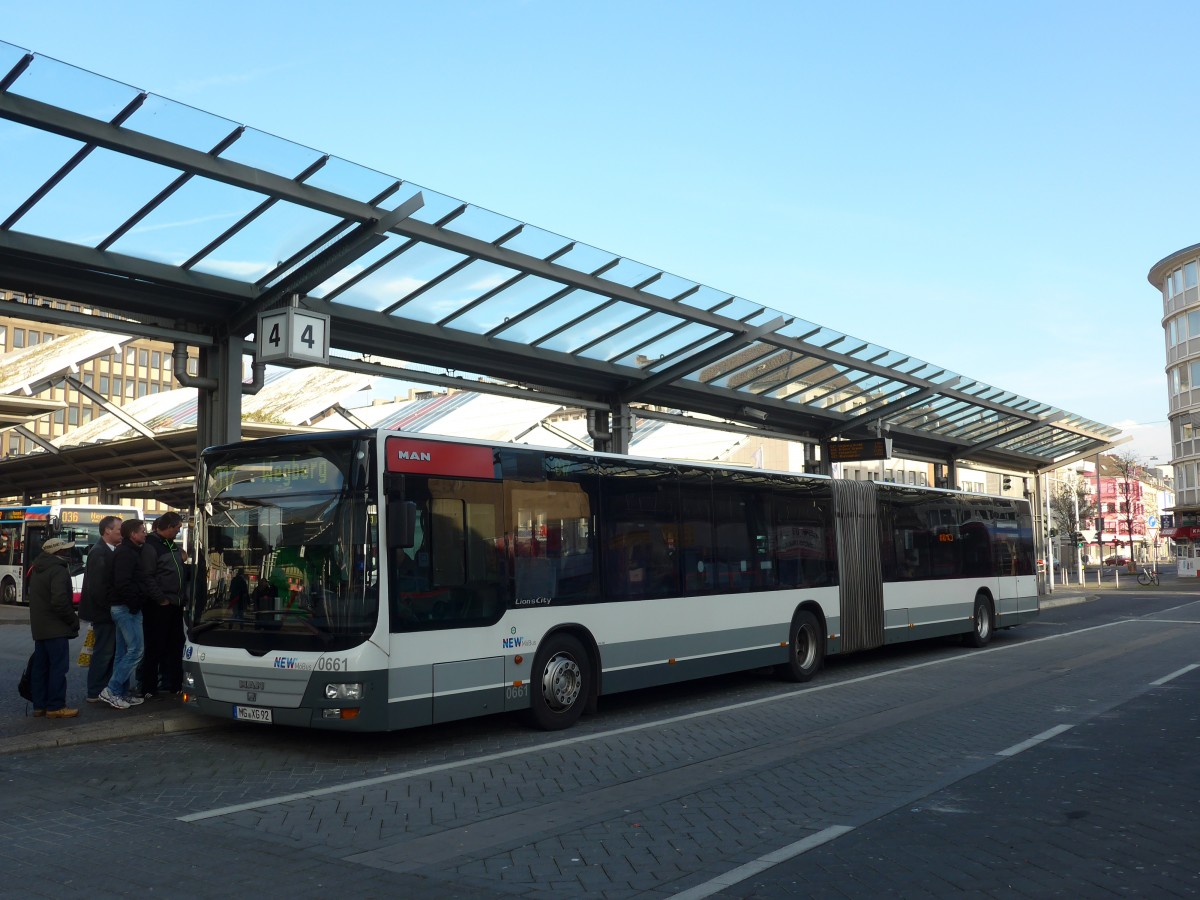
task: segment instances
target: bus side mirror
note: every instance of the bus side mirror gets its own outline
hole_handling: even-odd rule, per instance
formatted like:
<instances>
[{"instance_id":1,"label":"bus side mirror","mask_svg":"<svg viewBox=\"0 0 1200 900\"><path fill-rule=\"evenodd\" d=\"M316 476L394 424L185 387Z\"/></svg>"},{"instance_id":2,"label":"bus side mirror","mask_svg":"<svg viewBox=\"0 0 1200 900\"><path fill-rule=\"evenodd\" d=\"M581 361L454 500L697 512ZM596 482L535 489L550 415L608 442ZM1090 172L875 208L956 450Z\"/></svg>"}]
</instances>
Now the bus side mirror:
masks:
<instances>
[{"instance_id":1,"label":"bus side mirror","mask_svg":"<svg viewBox=\"0 0 1200 900\"><path fill-rule=\"evenodd\" d=\"M416 529L416 503L411 501L391 500L387 506L388 549L393 550L413 547Z\"/></svg>"}]
</instances>

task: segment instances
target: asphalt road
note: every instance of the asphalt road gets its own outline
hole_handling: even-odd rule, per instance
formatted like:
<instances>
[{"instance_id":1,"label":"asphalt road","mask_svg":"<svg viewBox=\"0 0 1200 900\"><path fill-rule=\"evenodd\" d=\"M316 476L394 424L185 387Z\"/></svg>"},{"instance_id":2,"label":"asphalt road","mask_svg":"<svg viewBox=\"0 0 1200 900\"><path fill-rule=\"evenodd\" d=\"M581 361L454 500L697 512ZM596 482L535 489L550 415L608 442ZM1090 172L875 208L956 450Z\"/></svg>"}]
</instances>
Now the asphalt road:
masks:
<instances>
[{"instance_id":1,"label":"asphalt road","mask_svg":"<svg viewBox=\"0 0 1200 900\"><path fill-rule=\"evenodd\" d=\"M0 740L1 897L220 896L489 897L910 897L1189 896L1200 892L1200 651L1200 604L1190 586L1172 582L1161 587L1058 593L1036 622L1000 634L985 651L939 640L832 660L817 681L800 688L754 673L602 699L600 712L564 734L533 733L505 715L393 734L352 737L200 719L177 707L139 715L184 721L197 730L93 736L119 712L73 725L37 721L38 732L8 727ZM8 678L27 628L0 624L0 668ZM64 746L20 744L49 726L79 730ZM21 716L5 697L3 715Z\"/></svg>"}]
</instances>

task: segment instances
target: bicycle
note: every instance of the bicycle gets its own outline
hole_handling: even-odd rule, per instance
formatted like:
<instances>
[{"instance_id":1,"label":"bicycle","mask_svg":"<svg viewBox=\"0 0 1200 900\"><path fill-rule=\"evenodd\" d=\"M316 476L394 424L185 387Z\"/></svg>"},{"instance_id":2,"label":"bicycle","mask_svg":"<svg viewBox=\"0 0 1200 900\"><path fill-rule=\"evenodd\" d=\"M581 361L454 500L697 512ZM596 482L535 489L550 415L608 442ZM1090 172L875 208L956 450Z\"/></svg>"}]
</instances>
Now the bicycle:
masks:
<instances>
[{"instance_id":1,"label":"bicycle","mask_svg":"<svg viewBox=\"0 0 1200 900\"><path fill-rule=\"evenodd\" d=\"M1160 585L1159 576L1157 570L1152 570L1144 565L1139 572L1137 578L1139 584L1145 586L1152 584L1156 585Z\"/></svg>"}]
</instances>

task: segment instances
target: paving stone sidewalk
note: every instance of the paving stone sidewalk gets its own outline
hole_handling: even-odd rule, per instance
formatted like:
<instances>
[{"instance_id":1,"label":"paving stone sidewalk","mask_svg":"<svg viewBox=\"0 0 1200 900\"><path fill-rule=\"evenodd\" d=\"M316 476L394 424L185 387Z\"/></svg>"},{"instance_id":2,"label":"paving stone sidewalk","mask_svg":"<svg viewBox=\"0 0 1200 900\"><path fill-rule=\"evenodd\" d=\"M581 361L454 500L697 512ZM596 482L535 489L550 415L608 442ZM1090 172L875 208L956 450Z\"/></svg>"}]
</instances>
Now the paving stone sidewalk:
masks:
<instances>
[{"instance_id":1,"label":"paving stone sidewalk","mask_svg":"<svg viewBox=\"0 0 1200 900\"><path fill-rule=\"evenodd\" d=\"M23 607L0 606L0 754L21 752L42 747L68 746L99 741L223 726L221 720L202 716L186 708L175 698L156 699L127 710L117 710L105 704L86 703L86 672L74 663L82 644L82 636L71 644L71 667L69 672L67 706L79 709L79 716L73 719L53 720L32 717L31 705L18 696L16 687L33 646L28 624L28 609Z\"/></svg>"}]
</instances>

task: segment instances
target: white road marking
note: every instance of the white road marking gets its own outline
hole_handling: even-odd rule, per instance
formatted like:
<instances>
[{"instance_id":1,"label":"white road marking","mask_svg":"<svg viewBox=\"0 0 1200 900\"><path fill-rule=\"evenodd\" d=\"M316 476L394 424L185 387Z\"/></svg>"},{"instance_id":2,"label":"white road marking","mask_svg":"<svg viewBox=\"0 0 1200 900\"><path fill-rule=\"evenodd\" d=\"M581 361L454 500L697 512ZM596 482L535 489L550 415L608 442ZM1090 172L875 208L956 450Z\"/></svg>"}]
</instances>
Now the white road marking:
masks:
<instances>
[{"instance_id":1,"label":"white road marking","mask_svg":"<svg viewBox=\"0 0 1200 900\"><path fill-rule=\"evenodd\" d=\"M807 837L756 859L708 881L675 895L676 900L698 900L711 896L732 885L745 880L780 863L785 862L854 830L853 826L835 825Z\"/></svg>"},{"instance_id":2,"label":"white road marking","mask_svg":"<svg viewBox=\"0 0 1200 900\"><path fill-rule=\"evenodd\" d=\"M1191 664L1150 683L1153 686L1160 686L1174 679L1200 667L1200 664Z\"/></svg>"},{"instance_id":3,"label":"white road marking","mask_svg":"<svg viewBox=\"0 0 1200 900\"><path fill-rule=\"evenodd\" d=\"M180 816L177 821L194 822L255 809L407 780L441 772L602 740L618 736L796 698L797 694L793 692L728 705L611 730L548 742L528 747L484 755L290 794L265 798ZM1141 620L1126 619L1029 640L1007 646L986 648L967 654L938 659L840 681L808 686L801 692L805 695L831 690L940 665L975 660L985 654L1015 650L1033 644L1070 637L1101 629L1134 623Z\"/></svg>"},{"instance_id":4,"label":"white road marking","mask_svg":"<svg viewBox=\"0 0 1200 900\"><path fill-rule=\"evenodd\" d=\"M1038 735L998 752L997 756L1011 757L1023 751L1052 738L1072 728L1074 726L1063 724L1054 727Z\"/></svg>"}]
</instances>

